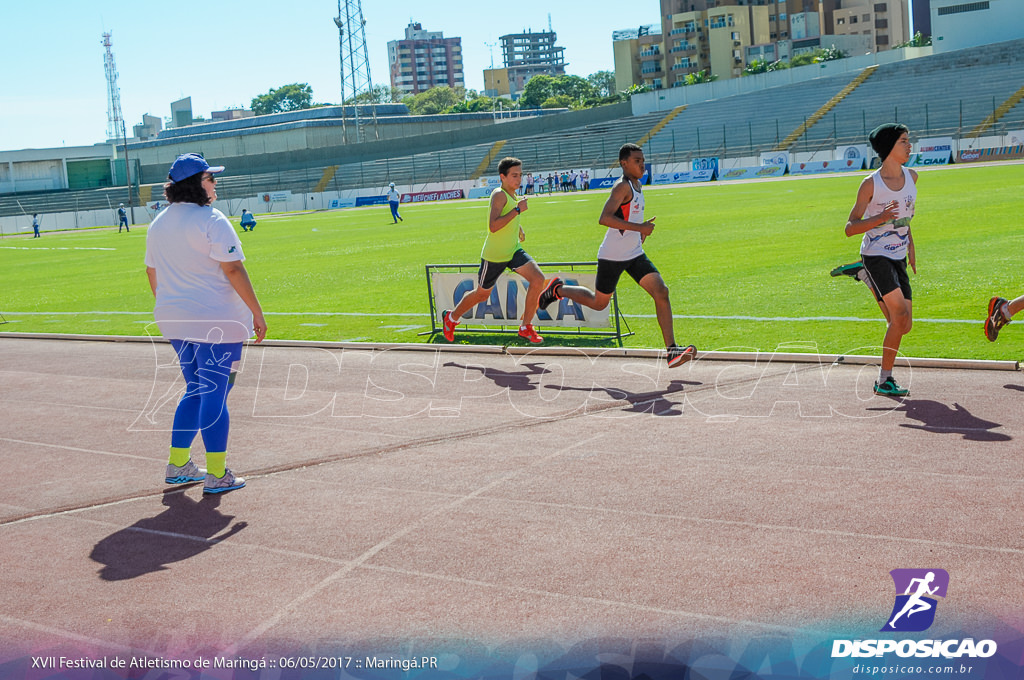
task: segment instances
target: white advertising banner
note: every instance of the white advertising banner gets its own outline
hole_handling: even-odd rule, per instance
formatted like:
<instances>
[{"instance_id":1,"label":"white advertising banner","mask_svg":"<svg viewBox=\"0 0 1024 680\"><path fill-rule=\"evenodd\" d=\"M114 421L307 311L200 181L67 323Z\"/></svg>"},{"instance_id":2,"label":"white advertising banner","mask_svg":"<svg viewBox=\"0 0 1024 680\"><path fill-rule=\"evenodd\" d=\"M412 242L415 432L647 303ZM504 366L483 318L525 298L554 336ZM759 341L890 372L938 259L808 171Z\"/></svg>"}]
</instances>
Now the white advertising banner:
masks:
<instances>
[{"instance_id":1,"label":"white advertising banner","mask_svg":"<svg viewBox=\"0 0 1024 680\"><path fill-rule=\"evenodd\" d=\"M1024 145L1024 130L1015 130L1007 132L1008 142L1008 146L1017 146Z\"/></svg>"},{"instance_id":2,"label":"white advertising banner","mask_svg":"<svg viewBox=\"0 0 1024 680\"><path fill-rule=\"evenodd\" d=\"M523 312L528 285L524 279L516 274L507 272L500 276L492 290L489 299L477 305L475 309L463 316L463 322L469 325L496 326L508 326L517 325ZM568 299L563 299L554 303L545 310L539 310L532 323L539 327L606 328L611 327L611 304L601 312L581 306ZM454 309L463 296L475 289L477 274L474 270L462 273L432 272L430 278L437 318L435 320L440 326L442 310ZM546 277L560 277L567 285L580 285L593 290L596 282L596 273L590 272L555 271L543 270Z\"/></svg>"},{"instance_id":3,"label":"white advertising banner","mask_svg":"<svg viewBox=\"0 0 1024 680\"><path fill-rule=\"evenodd\" d=\"M788 151L773 151L771 152L764 152L760 154L760 164L762 167L773 166L779 166L786 168L790 163L790 155Z\"/></svg>"},{"instance_id":4,"label":"white advertising banner","mask_svg":"<svg viewBox=\"0 0 1024 680\"><path fill-rule=\"evenodd\" d=\"M924 155L928 155L933 154L938 155L944 151L948 156L952 155L954 147L954 142L952 137L937 137L935 138L923 138L919 140L917 153Z\"/></svg>"},{"instance_id":5,"label":"white advertising banner","mask_svg":"<svg viewBox=\"0 0 1024 680\"><path fill-rule=\"evenodd\" d=\"M858 145L849 145L836 147L834 160L848 160L863 159L869 163L874 154L868 145L864 144Z\"/></svg>"}]
</instances>

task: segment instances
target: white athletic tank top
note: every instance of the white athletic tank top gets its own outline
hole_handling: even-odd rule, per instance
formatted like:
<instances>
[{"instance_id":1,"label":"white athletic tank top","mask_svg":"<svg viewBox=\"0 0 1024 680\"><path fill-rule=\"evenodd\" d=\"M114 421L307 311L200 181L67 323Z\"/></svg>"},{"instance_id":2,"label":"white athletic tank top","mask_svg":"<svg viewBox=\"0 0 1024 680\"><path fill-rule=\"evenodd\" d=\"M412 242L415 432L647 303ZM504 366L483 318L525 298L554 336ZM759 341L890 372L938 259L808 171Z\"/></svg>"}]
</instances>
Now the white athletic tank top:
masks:
<instances>
[{"instance_id":1,"label":"white athletic tank top","mask_svg":"<svg viewBox=\"0 0 1024 680\"><path fill-rule=\"evenodd\" d=\"M883 224L864 233L860 251L861 255L882 256L897 260L903 259L906 255L909 243L910 222L914 214L917 190L909 169L903 167L904 185L899 191L892 191L880 177L880 169L871 174L873 182L873 196L865 212L865 219L883 212L886 205L891 201L896 200L899 206L896 219Z\"/></svg>"},{"instance_id":2,"label":"white athletic tank top","mask_svg":"<svg viewBox=\"0 0 1024 680\"><path fill-rule=\"evenodd\" d=\"M631 260L644 254L640 232L609 228L599 248L598 258L615 261L626 261ZM623 178L618 181L628 183L632 191L632 198L630 202L619 207L615 214L622 219L632 224L642 224L644 220L644 198L641 190L634 187L632 183Z\"/></svg>"}]
</instances>

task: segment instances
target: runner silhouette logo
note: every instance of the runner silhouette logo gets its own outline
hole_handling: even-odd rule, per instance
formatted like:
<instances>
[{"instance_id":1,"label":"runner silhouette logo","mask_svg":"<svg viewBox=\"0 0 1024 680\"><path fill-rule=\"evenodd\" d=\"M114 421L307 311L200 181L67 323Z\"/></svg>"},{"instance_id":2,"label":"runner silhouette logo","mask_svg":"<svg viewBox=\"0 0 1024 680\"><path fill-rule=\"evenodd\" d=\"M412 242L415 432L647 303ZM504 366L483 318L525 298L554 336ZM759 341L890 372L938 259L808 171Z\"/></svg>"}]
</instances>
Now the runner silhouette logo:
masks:
<instances>
[{"instance_id":1,"label":"runner silhouette logo","mask_svg":"<svg viewBox=\"0 0 1024 680\"><path fill-rule=\"evenodd\" d=\"M937 597L946 597L949 580L949 574L943 569L895 569L890 572L893 579L896 592L894 606L886 624L880 631L922 632L926 630L933 624L938 602Z\"/></svg>"}]
</instances>

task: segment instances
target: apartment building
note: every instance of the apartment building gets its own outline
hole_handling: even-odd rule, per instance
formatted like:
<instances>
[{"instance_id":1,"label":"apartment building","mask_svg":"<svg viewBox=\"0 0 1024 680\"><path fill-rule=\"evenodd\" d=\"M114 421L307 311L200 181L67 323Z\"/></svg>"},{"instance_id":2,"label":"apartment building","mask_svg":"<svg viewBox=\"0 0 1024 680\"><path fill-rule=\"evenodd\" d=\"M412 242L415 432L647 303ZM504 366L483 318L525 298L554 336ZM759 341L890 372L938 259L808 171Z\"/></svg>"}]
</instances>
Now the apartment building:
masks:
<instances>
[{"instance_id":1,"label":"apartment building","mask_svg":"<svg viewBox=\"0 0 1024 680\"><path fill-rule=\"evenodd\" d=\"M461 38L457 37L444 38L443 32L425 31L420 23L410 23L405 30L405 38L387 43L391 86L406 94L418 94L436 86L465 87L462 57Z\"/></svg>"},{"instance_id":2,"label":"apartment building","mask_svg":"<svg viewBox=\"0 0 1024 680\"><path fill-rule=\"evenodd\" d=\"M910 39L909 20L909 0L822 0L824 32L838 36L851 35L864 35L873 36L874 52L887 50Z\"/></svg>"},{"instance_id":3,"label":"apartment building","mask_svg":"<svg viewBox=\"0 0 1024 680\"><path fill-rule=\"evenodd\" d=\"M662 89L665 81L665 57L660 25L643 25L638 28L621 30L613 32L613 50L616 90L621 92L635 85L647 86L653 89Z\"/></svg>"}]
</instances>

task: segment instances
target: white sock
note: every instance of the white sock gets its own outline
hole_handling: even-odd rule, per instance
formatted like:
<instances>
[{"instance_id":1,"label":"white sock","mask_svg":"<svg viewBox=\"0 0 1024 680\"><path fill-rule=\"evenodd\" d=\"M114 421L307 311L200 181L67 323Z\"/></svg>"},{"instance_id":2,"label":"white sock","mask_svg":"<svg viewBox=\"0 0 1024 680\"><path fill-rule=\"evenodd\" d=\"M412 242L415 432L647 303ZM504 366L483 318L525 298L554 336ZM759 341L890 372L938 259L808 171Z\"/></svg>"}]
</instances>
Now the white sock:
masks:
<instances>
[{"instance_id":1,"label":"white sock","mask_svg":"<svg viewBox=\"0 0 1024 680\"><path fill-rule=\"evenodd\" d=\"M449 312L449 318L451 322L455 324L459 323L460 319L461 318L455 317L455 316L453 312Z\"/></svg>"},{"instance_id":2,"label":"white sock","mask_svg":"<svg viewBox=\"0 0 1024 680\"><path fill-rule=\"evenodd\" d=\"M892 376L892 370L884 370L880 368L879 373L878 383L880 384Z\"/></svg>"},{"instance_id":3,"label":"white sock","mask_svg":"<svg viewBox=\"0 0 1024 680\"><path fill-rule=\"evenodd\" d=\"M1009 302L1007 302L1002 305L1001 310L1004 315L1008 320L1012 318L1012 314L1010 312L1009 306Z\"/></svg>"}]
</instances>

